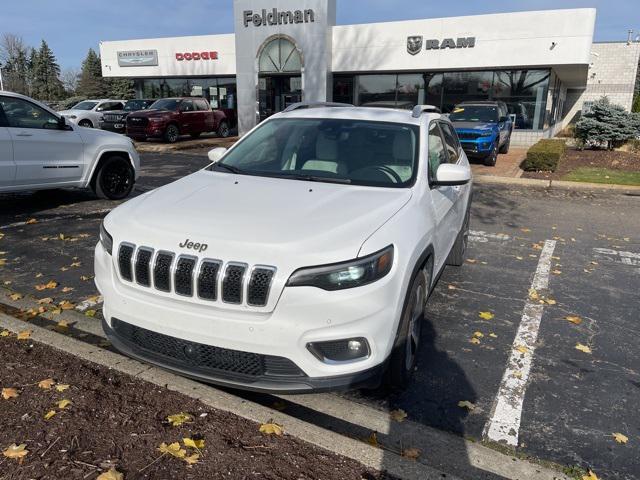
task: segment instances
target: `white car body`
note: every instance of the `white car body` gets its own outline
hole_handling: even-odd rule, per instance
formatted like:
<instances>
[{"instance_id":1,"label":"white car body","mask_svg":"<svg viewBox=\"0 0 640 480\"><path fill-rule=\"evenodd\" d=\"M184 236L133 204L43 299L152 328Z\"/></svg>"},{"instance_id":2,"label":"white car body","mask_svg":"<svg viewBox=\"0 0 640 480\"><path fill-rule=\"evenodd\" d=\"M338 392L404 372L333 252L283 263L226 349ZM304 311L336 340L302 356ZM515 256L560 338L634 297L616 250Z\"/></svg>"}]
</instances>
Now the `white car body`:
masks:
<instances>
[{"instance_id":1,"label":"white car body","mask_svg":"<svg viewBox=\"0 0 640 480\"><path fill-rule=\"evenodd\" d=\"M58 114L63 116L70 121L76 124L93 128L98 128L99 125L105 112L114 111L119 111L123 109L126 102L124 100L104 99L100 99L96 100L88 100L78 103L91 102L96 104L89 110L72 108L67 110L59 111Z\"/></svg>"},{"instance_id":2,"label":"white car body","mask_svg":"<svg viewBox=\"0 0 640 480\"><path fill-rule=\"evenodd\" d=\"M60 121L60 116L45 105L25 96L9 92L0 91L0 192L11 192L69 187L89 188L101 164L108 156L117 155L128 159L137 179L140 165L139 157L131 140L124 136L100 130L82 128L74 124L65 122L64 129L55 124ZM10 105L14 108L9 117L3 110L3 105ZM26 115L25 120L21 120L20 115Z\"/></svg>"},{"instance_id":3,"label":"white car body","mask_svg":"<svg viewBox=\"0 0 640 480\"><path fill-rule=\"evenodd\" d=\"M366 108L310 108L277 114L260 125L265 125L275 119L357 119L419 126L420 135L418 168L413 185L407 188L387 188L287 180L203 170L129 201L111 212L104 221L105 234L111 235L112 256L101 241L95 249L95 282L104 299L104 326L115 347L128 354L209 382L256 390L298 392L346 387L380 374L393 349L408 288L427 257L433 258L433 279L437 279L459 234L464 229L470 203L471 185L469 163L458 143L457 165L446 165L441 174L466 177L458 186L433 186L427 170L428 129L448 120L433 112L414 115L407 111ZM299 378L273 376L248 379L238 375L212 374L180 365L143 351L161 340L169 340L186 349L195 344L257 355L286 358L303 372ZM305 267L332 264L365 257L392 245L394 250L391 272L371 284L333 292L310 286L286 286L293 273ZM240 305L221 301L224 275L219 273L217 302L198 298L196 282L205 259L219 260L226 275L230 265L244 264L246 271L242 286L244 295ZM369 354L354 361L320 361L307 347L314 342L365 338L369 345ZM246 302L252 270L267 265L275 270L265 306L251 306ZM153 274L160 252L173 252L171 292L140 285L138 275ZM179 256L195 259L193 296L176 294L175 268ZM140 329L142 350L121 341L114 332L114 322L121 321ZM131 262L119 256L128 245L135 249ZM127 264L133 269L132 282L122 277ZM141 270L136 272L137 259L142 251Z\"/></svg>"}]
</instances>

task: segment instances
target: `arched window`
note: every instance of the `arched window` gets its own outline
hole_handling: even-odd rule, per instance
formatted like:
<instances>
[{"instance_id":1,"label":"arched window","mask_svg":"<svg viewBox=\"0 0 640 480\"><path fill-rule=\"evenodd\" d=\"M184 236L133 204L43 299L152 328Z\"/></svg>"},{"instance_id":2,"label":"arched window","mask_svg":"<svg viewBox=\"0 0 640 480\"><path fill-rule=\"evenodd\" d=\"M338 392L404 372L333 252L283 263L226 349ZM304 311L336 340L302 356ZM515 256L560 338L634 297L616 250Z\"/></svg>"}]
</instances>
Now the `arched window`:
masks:
<instances>
[{"instance_id":1,"label":"arched window","mask_svg":"<svg viewBox=\"0 0 640 480\"><path fill-rule=\"evenodd\" d=\"M275 38L267 43L263 48L260 54L259 61L259 67L260 73L296 73L301 71L302 63L302 59L300 53L292 42L285 38Z\"/></svg>"}]
</instances>

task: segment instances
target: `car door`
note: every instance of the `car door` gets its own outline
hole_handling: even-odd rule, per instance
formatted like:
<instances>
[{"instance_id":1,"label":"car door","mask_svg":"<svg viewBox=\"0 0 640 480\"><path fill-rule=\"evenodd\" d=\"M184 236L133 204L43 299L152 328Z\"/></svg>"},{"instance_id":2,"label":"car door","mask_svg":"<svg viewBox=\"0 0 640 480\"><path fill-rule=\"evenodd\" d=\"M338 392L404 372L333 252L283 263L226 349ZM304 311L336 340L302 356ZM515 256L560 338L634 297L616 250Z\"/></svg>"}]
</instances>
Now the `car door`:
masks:
<instances>
[{"instance_id":1,"label":"car door","mask_svg":"<svg viewBox=\"0 0 640 480\"><path fill-rule=\"evenodd\" d=\"M434 248L436 254L435 267L437 272L442 267L455 240L453 233L456 229L456 217L455 206L458 193L450 186L437 186L431 184L436 178L437 169L440 165L449 161L444 139L440 127L440 122L434 121L429 125L428 140L428 173L431 187L431 197L434 210L436 223Z\"/></svg>"},{"instance_id":2,"label":"car door","mask_svg":"<svg viewBox=\"0 0 640 480\"><path fill-rule=\"evenodd\" d=\"M511 121L506 106L500 105L498 109L499 113L499 120L505 120L499 122L500 140L500 145L503 145L508 139L511 128Z\"/></svg>"},{"instance_id":3,"label":"car door","mask_svg":"<svg viewBox=\"0 0 640 480\"><path fill-rule=\"evenodd\" d=\"M196 111L192 100L183 100L180 104L180 118L181 128L180 126L181 133L186 134L197 133L201 130L198 130L198 112Z\"/></svg>"},{"instance_id":4,"label":"car door","mask_svg":"<svg viewBox=\"0 0 640 480\"><path fill-rule=\"evenodd\" d=\"M454 164L468 163L463 156L463 152L454 129L448 122L440 122L440 125L448 155L448 162ZM466 213L466 204L465 199L467 196L469 185L451 187L454 194L454 221L452 224L453 230L450 234L454 236L454 241L462 227Z\"/></svg>"},{"instance_id":5,"label":"car door","mask_svg":"<svg viewBox=\"0 0 640 480\"><path fill-rule=\"evenodd\" d=\"M81 179L84 173L83 151L84 145L75 125L68 125L64 130L59 127L59 117L26 99L4 96L0 96L0 103L7 119L8 130L12 140L14 161L16 166L15 185L24 185L67 184Z\"/></svg>"},{"instance_id":6,"label":"car door","mask_svg":"<svg viewBox=\"0 0 640 480\"><path fill-rule=\"evenodd\" d=\"M7 127L6 119L3 112L2 106L0 103L0 188L14 185L16 168L13 153L13 145L10 133Z\"/></svg>"}]
</instances>

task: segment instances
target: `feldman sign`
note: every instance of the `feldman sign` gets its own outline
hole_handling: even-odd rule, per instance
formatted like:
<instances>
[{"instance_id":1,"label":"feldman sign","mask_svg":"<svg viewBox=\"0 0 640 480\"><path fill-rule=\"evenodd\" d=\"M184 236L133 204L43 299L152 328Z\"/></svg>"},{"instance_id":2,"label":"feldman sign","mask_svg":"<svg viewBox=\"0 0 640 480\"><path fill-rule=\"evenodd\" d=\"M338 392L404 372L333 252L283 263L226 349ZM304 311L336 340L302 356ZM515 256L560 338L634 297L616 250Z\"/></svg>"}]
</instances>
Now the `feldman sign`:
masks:
<instances>
[{"instance_id":1,"label":"feldman sign","mask_svg":"<svg viewBox=\"0 0 640 480\"><path fill-rule=\"evenodd\" d=\"M471 48L475 47L476 39L475 37L460 37L455 40L452 38L446 38L441 41L436 39L424 40L422 36L410 36L407 40L407 50L409 54L416 55L423 49L423 44L425 50L441 50L450 49Z\"/></svg>"},{"instance_id":2,"label":"feldman sign","mask_svg":"<svg viewBox=\"0 0 640 480\"><path fill-rule=\"evenodd\" d=\"M157 50L134 50L130 51L117 51L118 65L122 67L151 66L158 66L158 54Z\"/></svg>"},{"instance_id":3,"label":"feldman sign","mask_svg":"<svg viewBox=\"0 0 640 480\"><path fill-rule=\"evenodd\" d=\"M243 13L245 29L251 24L256 27L292 24L315 23L315 13L312 9L289 11L280 11L274 7L270 12L263 8L260 13L249 10L245 10Z\"/></svg>"}]
</instances>

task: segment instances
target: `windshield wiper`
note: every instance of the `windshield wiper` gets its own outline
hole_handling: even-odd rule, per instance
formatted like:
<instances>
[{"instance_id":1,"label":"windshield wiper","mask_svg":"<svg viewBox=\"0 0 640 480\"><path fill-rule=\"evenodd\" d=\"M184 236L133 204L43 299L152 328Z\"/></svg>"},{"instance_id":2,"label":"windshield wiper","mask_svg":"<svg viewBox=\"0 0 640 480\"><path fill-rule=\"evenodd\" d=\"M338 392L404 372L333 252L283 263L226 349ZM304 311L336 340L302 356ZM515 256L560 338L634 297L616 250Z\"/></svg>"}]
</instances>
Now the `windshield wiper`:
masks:
<instances>
[{"instance_id":1,"label":"windshield wiper","mask_svg":"<svg viewBox=\"0 0 640 480\"><path fill-rule=\"evenodd\" d=\"M246 174L244 171L236 167L222 163L218 163L214 164L213 168L218 169L223 169L229 172L236 174L242 175Z\"/></svg>"},{"instance_id":2,"label":"windshield wiper","mask_svg":"<svg viewBox=\"0 0 640 480\"><path fill-rule=\"evenodd\" d=\"M297 180L314 182L325 183L350 184L352 183L351 179L337 177L339 178L310 175L300 174L296 174L292 175L282 175L281 178L292 178Z\"/></svg>"}]
</instances>

